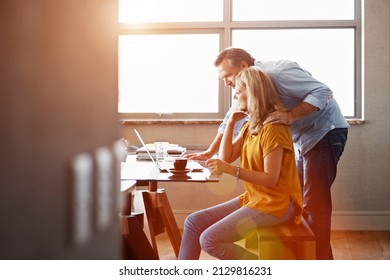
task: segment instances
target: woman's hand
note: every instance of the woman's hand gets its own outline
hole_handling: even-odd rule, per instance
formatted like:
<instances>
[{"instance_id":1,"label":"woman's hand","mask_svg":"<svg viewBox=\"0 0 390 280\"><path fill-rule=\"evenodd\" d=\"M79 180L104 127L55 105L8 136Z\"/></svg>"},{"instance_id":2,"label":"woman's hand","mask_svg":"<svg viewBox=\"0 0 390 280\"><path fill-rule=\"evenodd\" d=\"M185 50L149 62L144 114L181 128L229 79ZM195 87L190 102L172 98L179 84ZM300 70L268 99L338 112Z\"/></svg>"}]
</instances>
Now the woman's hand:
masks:
<instances>
[{"instance_id":1,"label":"woman's hand","mask_svg":"<svg viewBox=\"0 0 390 280\"><path fill-rule=\"evenodd\" d=\"M220 159L215 159L213 158L206 161L206 165L210 170L213 173L218 173L222 172L223 173L227 173L233 175L236 169L236 167Z\"/></svg>"},{"instance_id":2,"label":"woman's hand","mask_svg":"<svg viewBox=\"0 0 390 280\"><path fill-rule=\"evenodd\" d=\"M230 122L234 123L234 124L240 120L245 118L248 117L248 112L246 111L239 110L234 112L233 112L230 118Z\"/></svg>"}]
</instances>

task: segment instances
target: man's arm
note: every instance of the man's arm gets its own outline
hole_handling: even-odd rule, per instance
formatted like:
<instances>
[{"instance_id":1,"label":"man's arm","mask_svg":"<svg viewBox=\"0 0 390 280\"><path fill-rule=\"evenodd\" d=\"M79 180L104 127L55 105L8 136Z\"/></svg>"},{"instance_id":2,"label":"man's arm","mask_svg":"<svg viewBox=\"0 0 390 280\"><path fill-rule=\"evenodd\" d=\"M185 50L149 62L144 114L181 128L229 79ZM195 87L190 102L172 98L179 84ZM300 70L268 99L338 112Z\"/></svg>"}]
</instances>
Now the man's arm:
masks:
<instances>
[{"instance_id":1,"label":"man's arm","mask_svg":"<svg viewBox=\"0 0 390 280\"><path fill-rule=\"evenodd\" d=\"M225 116L223 121L219 126L217 134L207 150L202 152L190 154L187 155L187 158L195 160L206 160L212 158L219 150L222 138L226 128L228 122L232 113L236 110L237 106L237 102L235 99L234 102ZM242 122L240 125L242 126Z\"/></svg>"},{"instance_id":2,"label":"man's arm","mask_svg":"<svg viewBox=\"0 0 390 280\"><path fill-rule=\"evenodd\" d=\"M267 119L262 123L264 124L270 123L277 124L282 124L289 125L319 110L319 108L310 104L306 102L302 102L290 110L285 112L276 111L270 114Z\"/></svg>"},{"instance_id":3,"label":"man's arm","mask_svg":"<svg viewBox=\"0 0 390 280\"><path fill-rule=\"evenodd\" d=\"M279 71L275 72L272 77L279 92L283 103L289 110L285 112L272 112L264 122L265 123L275 123L289 125L310 115L324 108L332 97L332 93L328 86L314 78L309 72L303 69L296 62L286 62L282 64L285 66Z\"/></svg>"},{"instance_id":4,"label":"man's arm","mask_svg":"<svg viewBox=\"0 0 390 280\"><path fill-rule=\"evenodd\" d=\"M218 152L223 135L224 134L218 133L217 134L213 141L207 150L202 152L189 154L186 156L188 159L197 160L205 160L209 159L213 156Z\"/></svg>"}]
</instances>

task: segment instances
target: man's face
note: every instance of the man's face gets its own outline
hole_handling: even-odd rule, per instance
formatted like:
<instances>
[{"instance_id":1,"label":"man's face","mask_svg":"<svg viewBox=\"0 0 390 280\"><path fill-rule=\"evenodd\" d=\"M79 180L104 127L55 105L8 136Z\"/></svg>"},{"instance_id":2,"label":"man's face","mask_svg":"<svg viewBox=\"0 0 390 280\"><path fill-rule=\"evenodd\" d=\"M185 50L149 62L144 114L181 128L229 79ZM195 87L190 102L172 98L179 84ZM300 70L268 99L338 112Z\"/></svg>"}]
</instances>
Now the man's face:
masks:
<instances>
[{"instance_id":1,"label":"man's face","mask_svg":"<svg viewBox=\"0 0 390 280\"><path fill-rule=\"evenodd\" d=\"M224 59L221 64L217 67L219 73L219 77L224 81L225 85L226 86L230 86L231 88L235 88L235 79L238 73L243 69L247 67L248 67L247 63L243 61L240 65L239 67L235 66L233 66L229 59Z\"/></svg>"}]
</instances>

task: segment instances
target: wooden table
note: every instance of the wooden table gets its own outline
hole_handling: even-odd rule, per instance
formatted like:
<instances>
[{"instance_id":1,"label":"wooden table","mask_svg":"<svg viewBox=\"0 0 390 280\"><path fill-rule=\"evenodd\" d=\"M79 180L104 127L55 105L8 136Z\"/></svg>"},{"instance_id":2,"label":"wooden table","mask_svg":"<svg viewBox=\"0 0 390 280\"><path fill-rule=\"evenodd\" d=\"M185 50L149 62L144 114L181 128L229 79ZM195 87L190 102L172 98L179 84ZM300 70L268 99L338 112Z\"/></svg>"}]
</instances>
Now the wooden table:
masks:
<instances>
[{"instance_id":1,"label":"wooden table","mask_svg":"<svg viewBox=\"0 0 390 280\"><path fill-rule=\"evenodd\" d=\"M209 170L205 168L201 171L192 172L182 175L174 175L168 172L160 172L158 166L149 161L137 161L135 155L128 155L125 163L122 163L121 172L121 180L136 180L138 185L148 184L148 190L142 193L150 234L150 238L155 255L158 257L158 251L155 236L165 231L167 232L174 251L176 256L178 256L181 242L181 234L179 230L170 205L168 198L164 189L158 189L158 182L217 182L221 179L221 174L211 174ZM189 167L192 165L189 162Z\"/></svg>"}]
</instances>

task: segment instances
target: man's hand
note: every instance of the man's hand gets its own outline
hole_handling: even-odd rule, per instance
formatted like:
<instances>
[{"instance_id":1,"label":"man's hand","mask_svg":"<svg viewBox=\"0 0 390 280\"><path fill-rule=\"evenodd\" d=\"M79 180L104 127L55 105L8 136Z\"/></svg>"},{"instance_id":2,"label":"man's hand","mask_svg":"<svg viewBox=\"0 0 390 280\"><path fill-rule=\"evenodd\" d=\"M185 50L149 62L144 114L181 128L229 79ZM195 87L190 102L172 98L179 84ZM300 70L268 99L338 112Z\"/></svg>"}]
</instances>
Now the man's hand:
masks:
<instances>
[{"instance_id":1,"label":"man's hand","mask_svg":"<svg viewBox=\"0 0 390 280\"><path fill-rule=\"evenodd\" d=\"M191 160L198 160L202 161L210 159L213 155L214 154L210 153L207 149L207 151L195 153L189 154L185 156L187 158Z\"/></svg>"},{"instance_id":2,"label":"man's hand","mask_svg":"<svg viewBox=\"0 0 390 280\"><path fill-rule=\"evenodd\" d=\"M273 124L281 124L290 125L293 121L293 117L291 112L289 111L285 112L275 111L269 115L263 123L263 125L270 123Z\"/></svg>"},{"instance_id":3,"label":"man's hand","mask_svg":"<svg viewBox=\"0 0 390 280\"><path fill-rule=\"evenodd\" d=\"M268 123L275 124L281 124L290 125L295 122L316 112L319 111L319 108L310 104L310 103L305 102L301 102L296 106L288 111L284 112L278 111L272 112L263 123L264 125Z\"/></svg>"}]
</instances>

